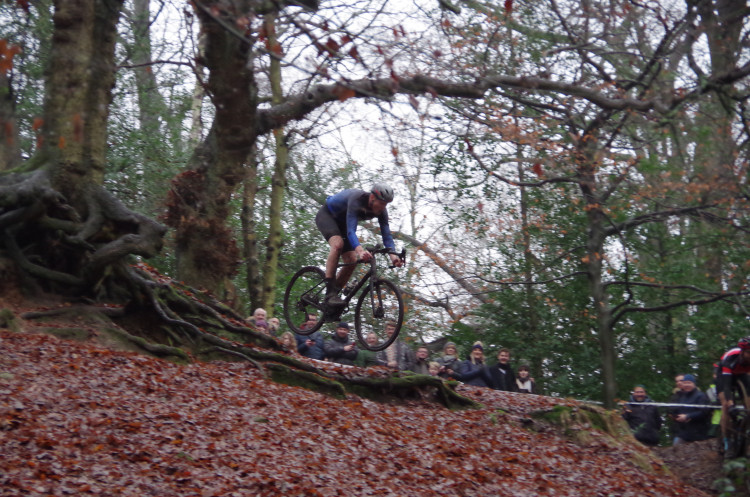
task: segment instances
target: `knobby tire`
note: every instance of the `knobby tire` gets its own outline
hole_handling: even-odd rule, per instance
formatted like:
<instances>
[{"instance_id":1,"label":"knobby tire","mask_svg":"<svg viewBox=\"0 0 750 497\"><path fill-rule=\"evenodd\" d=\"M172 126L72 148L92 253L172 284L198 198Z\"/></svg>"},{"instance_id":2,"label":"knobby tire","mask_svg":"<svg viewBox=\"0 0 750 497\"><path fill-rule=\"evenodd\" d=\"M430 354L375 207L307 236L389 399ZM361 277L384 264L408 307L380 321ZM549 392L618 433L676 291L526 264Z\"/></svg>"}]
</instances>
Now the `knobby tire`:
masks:
<instances>
[{"instance_id":1,"label":"knobby tire","mask_svg":"<svg viewBox=\"0 0 750 497\"><path fill-rule=\"evenodd\" d=\"M300 335L309 335L320 329L324 322L325 275L323 270L314 266L307 266L297 271L290 281L285 291L283 308L285 320L290 330ZM318 319L314 326L302 328L302 325L306 322L308 313L317 315Z\"/></svg>"},{"instance_id":2,"label":"knobby tire","mask_svg":"<svg viewBox=\"0 0 750 497\"><path fill-rule=\"evenodd\" d=\"M393 282L383 279L376 279L372 283L364 286L355 307L355 327L358 340L361 346L372 351L380 351L385 349L396 340L403 322L404 312L404 305L400 290ZM385 323L392 320L396 325L395 331L390 338L385 333ZM375 333L379 339L376 345L367 344L366 338L369 333Z\"/></svg>"}]
</instances>

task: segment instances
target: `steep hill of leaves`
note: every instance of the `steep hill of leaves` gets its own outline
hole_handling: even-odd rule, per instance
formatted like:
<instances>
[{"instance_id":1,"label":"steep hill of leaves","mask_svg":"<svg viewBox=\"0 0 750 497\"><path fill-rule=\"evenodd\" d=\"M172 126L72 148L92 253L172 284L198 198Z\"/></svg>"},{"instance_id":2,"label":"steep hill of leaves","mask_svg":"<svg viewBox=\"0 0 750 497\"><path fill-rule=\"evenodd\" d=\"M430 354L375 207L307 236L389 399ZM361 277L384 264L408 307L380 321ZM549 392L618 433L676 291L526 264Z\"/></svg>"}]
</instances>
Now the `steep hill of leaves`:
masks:
<instances>
[{"instance_id":1,"label":"steep hill of leaves","mask_svg":"<svg viewBox=\"0 0 750 497\"><path fill-rule=\"evenodd\" d=\"M588 426L572 426L589 434L574 442L530 417L531 412L552 409L554 405L577 406L572 401L460 387L462 393L482 403L485 408L453 412L430 403L380 404L352 396L342 401L309 390L267 382L248 362L178 365L160 360L43 335L1 331L0 344L0 495L237 496L241 495L332 496L342 495L423 496L507 495L512 496L706 496L702 492L677 482L645 448L620 442Z\"/></svg>"}]
</instances>

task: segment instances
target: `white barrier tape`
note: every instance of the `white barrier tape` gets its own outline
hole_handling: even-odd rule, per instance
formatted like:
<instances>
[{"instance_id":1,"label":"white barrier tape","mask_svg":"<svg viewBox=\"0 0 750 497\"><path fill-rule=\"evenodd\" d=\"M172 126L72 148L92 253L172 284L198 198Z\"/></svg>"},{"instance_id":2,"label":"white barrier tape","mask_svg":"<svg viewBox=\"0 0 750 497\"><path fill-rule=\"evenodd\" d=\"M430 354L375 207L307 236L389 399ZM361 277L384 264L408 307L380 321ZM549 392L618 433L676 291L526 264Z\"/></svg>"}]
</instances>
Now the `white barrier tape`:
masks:
<instances>
[{"instance_id":1,"label":"white barrier tape","mask_svg":"<svg viewBox=\"0 0 750 497\"><path fill-rule=\"evenodd\" d=\"M690 407L694 408L717 409L721 409L721 406L711 405L682 404L674 403L668 403L646 402L620 402L621 405L648 405L660 407Z\"/></svg>"}]
</instances>

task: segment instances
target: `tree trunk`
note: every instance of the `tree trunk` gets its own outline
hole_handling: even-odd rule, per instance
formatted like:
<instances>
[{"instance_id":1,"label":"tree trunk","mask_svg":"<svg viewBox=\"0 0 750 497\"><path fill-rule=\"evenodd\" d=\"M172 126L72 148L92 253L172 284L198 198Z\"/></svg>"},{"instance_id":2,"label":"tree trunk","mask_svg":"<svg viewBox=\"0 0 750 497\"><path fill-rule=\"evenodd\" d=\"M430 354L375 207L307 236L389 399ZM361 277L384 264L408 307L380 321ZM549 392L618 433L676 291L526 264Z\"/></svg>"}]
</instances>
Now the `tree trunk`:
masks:
<instances>
[{"instance_id":1,"label":"tree trunk","mask_svg":"<svg viewBox=\"0 0 750 497\"><path fill-rule=\"evenodd\" d=\"M219 296L223 295L231 277L235 275L239 262L239 251L233 234L227 226L226 221L231 211L230 201L235 191L245 178L245 167L257 138L255 122L257 110L257 90L253 72L251 44L249 40L241 39L217 21L215 12L201 0L194 4L206 38L205 61L210 73L207 87L216 109L216 115L211 130L189 165L189 170L174 179L168 202L167 224L175 228L177 274L179 278L192 286L206 289ZM249 1L236 6L240 12L251 12Z\"/></svg>"},{"instance_id":2,"label":"tree trunk","mask_svg":"<svg viewBox=\"0 0 750 497\"><path fill-rule=\"evenodd\" d=\"M283 203L286 186L286 172L288 161L288 150L284 128L275 128L273 132L275 144L275 158L271 194L269 216L269 231L266 246L266 255L262 278L262 297L261 306L272 315L276 296L276 287L279 259L279 254L282 244L282 226L281 222ZM280 61L274 57L270 59L270 79L273 105L277 105L283 102L281 66ZM278 45L275 25L276 15L269 14L264 17L264 24L271 52L275 52Z\"/></svg>"},{"instance_id":3,"label":"tree trunk","mask_svg":"<svg viewBox=\"0 0 750 497\"><path fill-rule=\"evenodd\" d=\"M103 0L95 2L68 0L57 0L55 5L53 42L49 62L44 114L42 153L53 162L52 185L79 209L85 210L87 192L90 185L103 183L107 149L106 134L108 113L111 100L111 90L114 85L114 48L122 0Z\"/></svg>"},{"instance_id":4,"label":"tree trunk","mask_svg":"<svg viewBox=\"0 0 750 497\"><path fill-rule=\"evenodd\" d=\"M243 190L241 220L243 240L243 253L246 270L246 281L249 305L249 314L262 305L261 296L262 292L257 234L255 220L255 208L257 192L257 165L256 154L253 153L247 167Z\"/></svg>"},{"instance_id":5,"label":"tree trunk","mask_svg":"<svg viewBox=\"0 0 750 497\"><path fill-rule=\"evenodd\" d=\"M14 168L21 162L21 157L19 145L19 136L15 112L14 98L9 76L5 70L0 70L0 172Z\"/></svg>"},{"instance_id":6,"label":"tree trunk","mask_svg":"<svg viewBox=\"0 0 750 497\"><path fill-rule=\"evenodd\" d=\"M202 115L203 101L205 97L205 93L202 80L198 80L194 88L191 103L191 123L188 138L188 147L198 147L203 131ZM202 32L198 34L198 44L197 42L198 52L195 64L195 70L196 74L202 75L204 68L203 64L205 49L205 34Z\"/></svg>"},{"instance_id":7,"label":"tree trunk","mask_svg":"<svg viewBox=\"0 0 750 497\"><path fill-rule=\"evenodd\" d=\"M603 283L603 260L605 235L604 226L606 217L601 208L605 203L600 199L597 178L599 163L596 157L597 151L597 141L589 130L579 145L579 174L581 190L586 203L584 208L588 219L586 253L583 264L587 271L592 306L596 319L596 333L599 343L601 363L602 393L605 407L610 408L614 407L614 400L616 396L615 357L612 314L606 289Z\"/></svg>"},{"instance_id":8,"label":"tree trunk","mask_svg":"<svg viewBox=\"0 0 750 497\"><path fill-rule=\"evenodd\" d=\"M143 157L144 165L148 165L148 161L153 159L162 141L158 139L159 135L159 118L165 107L162 98L157 89L158 85L151 65L152 61L152 53L150 31L150 0L133 0L133 8L131 24L133 33L134 42L131 48L131 58L135 66L134 72L138 96L139 123L143 136L151 139L144 143Z\"/></svg>"},{"instance_id":9,"label":"tree trunk","mask_svg":"<svg viewBox=\"0 0 750 497\"><path fill-rule=\"evenodd\" d=\"M526 187L521 186L519 204L520 209L525 289L524 288L526 307L525 313L526 331L525 343L537 344L541 339L539 327L539 314L537 310L539 304L535 287L533 283L535 271L530 232L530 227L528 221L528 193ZM531 375L536 378L537 392L544 391L544 386L542 358L536 347L532 346L526 351L529 355ZM520 162L517 170L520 184L525 181L525 170ZM518 146L518 155L522 156L522 147Z\"/></svg>"}]
</instances>

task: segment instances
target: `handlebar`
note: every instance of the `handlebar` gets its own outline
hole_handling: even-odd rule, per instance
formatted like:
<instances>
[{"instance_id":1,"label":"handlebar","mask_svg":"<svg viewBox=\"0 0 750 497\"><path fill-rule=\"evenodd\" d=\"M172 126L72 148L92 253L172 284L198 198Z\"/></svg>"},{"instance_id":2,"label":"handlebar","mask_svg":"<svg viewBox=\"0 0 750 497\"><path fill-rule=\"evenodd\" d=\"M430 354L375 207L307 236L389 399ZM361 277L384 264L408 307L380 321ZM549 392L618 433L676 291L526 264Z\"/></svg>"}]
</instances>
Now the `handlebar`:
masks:
<instances>
[{"instance_id":1,"label":"handlebar","mask_svg":"<svg viewBox=\"0 0 750 497\"><path fill-rule=\"evenodd\" d=\"M374 255L379 254L388 255L393 254L399 257L403 263L405 262L406 250L404 247L401 252L397 252L393 249L379 245L373 246L364 246L363 248L367 251ZM349 263L339 263L337 267L353 266L359 264L366 262L358 259L357 261ZM389 265L389 268L394 268L397 266Z\"/></svg>"},{"instance_id":2,"label":"handlebar","mask_svg":"<svg viewBox=\"0 0 750 497\"><path fill-rule=\"evenodd\" d=\"M401 260L401 261L405 262L406 249L402 248L401 252L397 252L393 249L379 245L369 246L364 247L367 251L373 254L381 254L388 255L392 254L398 256ZM393 268L396 266L390 265L389 268Z\"/></svg>"}]
</instances>

